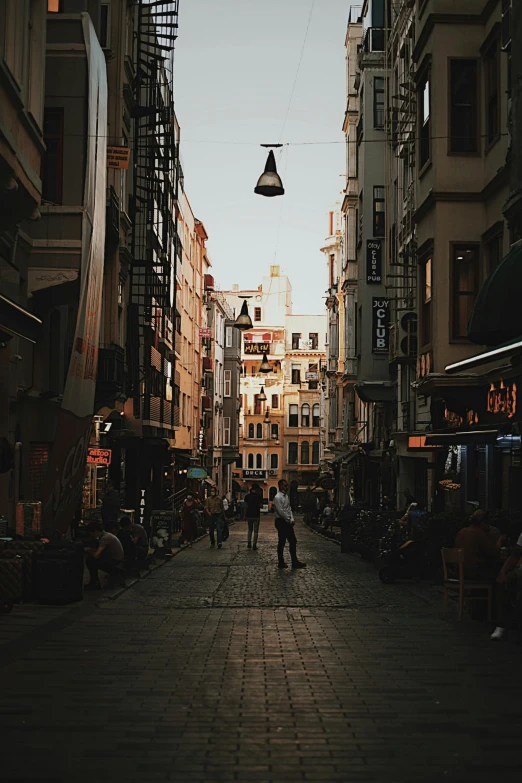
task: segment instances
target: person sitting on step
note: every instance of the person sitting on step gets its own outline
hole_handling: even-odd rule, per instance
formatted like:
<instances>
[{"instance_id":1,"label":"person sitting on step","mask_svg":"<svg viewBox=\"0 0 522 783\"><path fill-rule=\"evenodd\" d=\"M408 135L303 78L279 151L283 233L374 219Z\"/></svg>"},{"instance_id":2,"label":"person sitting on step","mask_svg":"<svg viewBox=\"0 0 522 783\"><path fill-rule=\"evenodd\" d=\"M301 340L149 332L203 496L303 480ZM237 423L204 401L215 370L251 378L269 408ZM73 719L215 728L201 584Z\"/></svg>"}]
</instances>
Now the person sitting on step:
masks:
<instances>
[{"instance_id":1,"label":"person sitting on step","mask_svg":"<svg viewBox=\"0 0 522 783\"><path fill-rule=\"evenodd\" d=\"M87 529L89 535L97 545L86 549L86 565L90 575L90 581L85 589L90 590L101 589L97 571L102 570L118 582L121 586L125 586L124 571L124 551L121 543L117 536L104 530L102 522L93 521L88 524Z\"/></svg>"}]
</instances>

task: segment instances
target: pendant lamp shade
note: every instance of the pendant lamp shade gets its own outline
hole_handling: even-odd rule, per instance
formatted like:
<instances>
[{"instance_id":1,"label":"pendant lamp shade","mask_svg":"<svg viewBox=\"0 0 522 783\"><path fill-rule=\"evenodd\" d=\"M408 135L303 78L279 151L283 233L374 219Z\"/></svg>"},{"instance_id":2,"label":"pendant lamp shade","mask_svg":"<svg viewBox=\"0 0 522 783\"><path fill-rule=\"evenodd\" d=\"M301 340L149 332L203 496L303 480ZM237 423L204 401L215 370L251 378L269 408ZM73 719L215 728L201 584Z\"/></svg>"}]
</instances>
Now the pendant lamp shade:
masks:
<instances>
[{"instance_id":1,"label":"pendant lamp shade","mask_svg":"<svg viewBox=\"0 0 522 783\"><path fill-rule=\"evenodd\" d=\"M265 415L264 419L264 423L269 424L270 424L269 409L267 409Z\"/></svg>"},{"instance_id":2,"label":"pendant lamp shade","mask_svg":"<svg viewBox=\"0 0 522 783\"><path fill-rule=\"evenodd\" d=\"M262 373L268 373L272 371L272 367L268 361L266 351L263 355L263 359L261 364L259 370Z\"/></svg>"},{"instance_id":3,"label":"pendant lamp shade","mask_svg":"<svg viewBox=\"0 0 522 783\"><path fill-rule=\"evenodd\" d=\"M256 194L268 197L283 195L285 191L280 177L277 172L275 157L273 151L270 149L264 171L259 179L254 191Z\"/></svg>"},{"instance_id":4,"label":"pendant lamp shade","mask_svg":"<svg viewBox=\"0 0 522 783\"><path fill-rule=\"evenodd\" d=\"M234 326L242 331L246 331L252 327L252 321L249 315L247 302L248 301L244 300L241 309L240 313L235 322Z\"/></svg>"},{"instance_id":5,"label":"pendant lamp shade","mask_svg":"<svg viewBox=\"0 0 522 783\"><path fill-rule=\"evenodd\" d=\"M264 385L263 387L262 385L261 390L259 395L257 395L257 399L259 402L263 402L267 400L266 393L265 395Z\"/></svg>"}]
</instances>

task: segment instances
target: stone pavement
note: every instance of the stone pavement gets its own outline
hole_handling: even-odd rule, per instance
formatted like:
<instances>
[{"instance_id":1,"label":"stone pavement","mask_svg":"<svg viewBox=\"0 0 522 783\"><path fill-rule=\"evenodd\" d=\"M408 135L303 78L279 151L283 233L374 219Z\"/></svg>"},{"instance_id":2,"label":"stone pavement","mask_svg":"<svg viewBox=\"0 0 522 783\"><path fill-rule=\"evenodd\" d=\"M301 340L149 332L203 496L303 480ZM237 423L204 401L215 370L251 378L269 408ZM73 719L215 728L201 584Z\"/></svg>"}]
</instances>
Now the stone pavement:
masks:
<instances>
[{"instance_id":1,"label":"stone pavement","mask_svg":"<svg viewBox=\"0 0 522 783\"><path fill-rule=\"evenodd\" d=\"M246 525L237 522L222 550L210 550L206 540L185 551L116 600L74 608L18 638L17 657L5 660L0 672L0 780L37 783L167 781L209 783L224 781L291 783L304 781L483 782L499 776L515 780L521 767L522 683L519 648L509 643L491 644L484 625L441 620L439 597L434 601L432 591L381 585L374 569L297 523L298 555L308 563L308 569L280 571L276 568L274 518L263 519L259 551L246 550ZM0 617L0 624L12 622L13 616Z\"/></svg>"}]
</instances>

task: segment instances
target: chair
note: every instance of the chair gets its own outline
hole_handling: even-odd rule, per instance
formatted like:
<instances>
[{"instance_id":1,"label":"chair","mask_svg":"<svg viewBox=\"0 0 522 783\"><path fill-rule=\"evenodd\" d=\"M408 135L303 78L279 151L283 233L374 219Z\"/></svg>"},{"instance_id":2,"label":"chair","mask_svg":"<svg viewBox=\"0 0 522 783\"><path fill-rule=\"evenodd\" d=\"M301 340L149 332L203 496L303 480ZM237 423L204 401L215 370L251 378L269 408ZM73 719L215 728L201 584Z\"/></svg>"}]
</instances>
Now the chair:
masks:
<instances>
[{"instance_id":1,"label":"chair","mask_svg":"<svg viewBox=\"0 0 522 783\"><path fill-rule=\"evenodd\" d=\"M441 551L443 566L444 580L443 586L444 590L443 617L445 617L447 609L449 590L458 591L459 595L459 608L458 621L462 622L463 609L465 601L488 601L488 620L492 621L493 597L493 584L485 582L465 580L464 575L464 550L455 548L442 548ZM457 565L457 578L449 576L448 565ZM478 592L487 593L486 595L470 595L470 593Z\"/></svg>"}]
</instances>

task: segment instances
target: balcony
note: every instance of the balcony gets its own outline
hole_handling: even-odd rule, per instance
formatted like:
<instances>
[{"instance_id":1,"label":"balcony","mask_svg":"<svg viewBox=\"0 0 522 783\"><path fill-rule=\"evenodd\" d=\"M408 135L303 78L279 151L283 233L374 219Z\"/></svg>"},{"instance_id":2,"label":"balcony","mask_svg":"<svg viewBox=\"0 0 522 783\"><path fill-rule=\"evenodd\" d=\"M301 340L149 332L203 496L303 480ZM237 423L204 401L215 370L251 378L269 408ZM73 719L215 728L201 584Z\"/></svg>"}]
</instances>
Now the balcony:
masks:
<instances>
[{"instance_id":1,"label":"balcony","mask_svg":"<svg viewBox=\"0 0 522 783\"><path fill-rule=\"evenodd\" d=\"M372 27L367 29L363 42L363 50L365 54L376 52L384 52L385 48L385 32L384 28L376 28Z\"/></svg>"}]
</instances>

